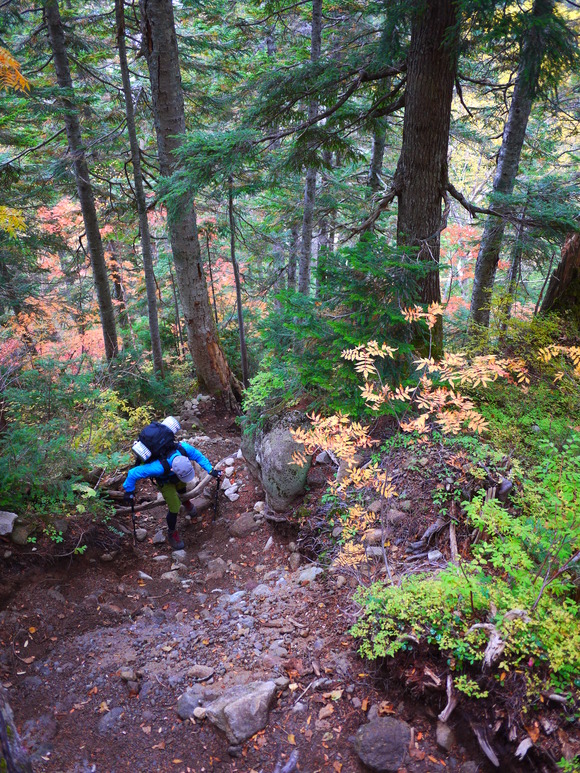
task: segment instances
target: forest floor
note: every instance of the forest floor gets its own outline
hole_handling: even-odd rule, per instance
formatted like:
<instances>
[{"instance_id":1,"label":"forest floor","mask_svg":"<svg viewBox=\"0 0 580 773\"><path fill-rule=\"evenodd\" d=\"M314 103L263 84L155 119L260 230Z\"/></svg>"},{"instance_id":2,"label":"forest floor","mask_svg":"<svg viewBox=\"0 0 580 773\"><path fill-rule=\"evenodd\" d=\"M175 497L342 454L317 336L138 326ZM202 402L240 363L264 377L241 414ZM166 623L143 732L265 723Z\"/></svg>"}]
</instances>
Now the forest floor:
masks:
<instances>
[{"instance_id":1,"label":"forest floor","mask_svg":"<svg viewBox=\"0 0 580 773\"><path fill-rule=\"evenodd\" d=\"M2 546L0 616L0 675L25 744L33 756L35 772L97 771L101 773L170 771L268 773L283 770L348 773L366 770L353 750L353 735L371 716L395 716L414 728L409 754L401 773L493 770L462 725L459 709L447 752L437 744L437 714L446 703L443 690L434 704L419 697L398 673L395 678L360 659L348 630L356 616L355 578L331 572L309 577L313 565L305 558L294 558L296 531L264 521L242 537L231 536L232 523L264 497L243 458L236 458L234 480L242 484L239 501L231 502L221 495L217 521L208 511L184 528L184 518L179 523L186 553L173 555L166 544L153 544L152 537L164 523L165 508L161 507L137 515L138 527L147 529L148 537L134 550L130 536L118 540L119 551L106 561L111 546L96 539L84 556L40 562L41 545L18 548L6 542ZM179 719L178 700L190 687L206 703L227 688L258 680L277 680L278 692L265 729L240 746L232 746L208 720ZM206 440L197 445L213 463L239 450L239 430L230 417L217 415L209 404L201 418ZM324 490L331 468L315 464L309 476L308 506L313 507ZM176 566L172 580L160 577ZM414 501L413 508L424 507L425 502ZM425 523L414 525L419 535Z\"/></svg>"}]
</instances>

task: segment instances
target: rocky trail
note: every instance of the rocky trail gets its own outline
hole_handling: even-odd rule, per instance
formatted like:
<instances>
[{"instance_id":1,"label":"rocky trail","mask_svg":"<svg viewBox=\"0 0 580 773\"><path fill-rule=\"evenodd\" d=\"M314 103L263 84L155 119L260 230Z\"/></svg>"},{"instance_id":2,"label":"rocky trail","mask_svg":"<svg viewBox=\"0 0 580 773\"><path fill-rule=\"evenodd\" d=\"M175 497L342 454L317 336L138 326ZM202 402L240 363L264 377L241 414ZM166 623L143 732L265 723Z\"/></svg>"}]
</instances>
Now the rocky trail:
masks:
<instances>
[{"instance_id":1,"label":"rocky trail","mask_svg":"<svg viewBox=\"0 0 580 773\"><path fill-rule=\"evenodd\" d=\"M165 522L163 505L137 514L140 542L134 550L131 535L93 543L86 554L34 569L34 550L30 543L18 547L1 537L0 677L35 772L204 771L259 773L390 771L422 773L446 770L473 773L492 769L472 744L468 749L457 742L452 729L437 723L436 712L379 675L356 655L355 646L347 632L355 614L353 577L325 571L299 554L294 533L265 519L262 493L240 452L239 431L229 418L216 416L209 402L195 421L181 420L193 442L212 462L226 458L230 482L239 486L227 497L221 492L217 521L210 508L186 525L183 516L178 523L186 548L172 553L158 532ZM310 473L310 496L323 492L326 472L315 467ZM140 499L154 498L153 488L141 487Z\"/></svg>"}]
</instances>

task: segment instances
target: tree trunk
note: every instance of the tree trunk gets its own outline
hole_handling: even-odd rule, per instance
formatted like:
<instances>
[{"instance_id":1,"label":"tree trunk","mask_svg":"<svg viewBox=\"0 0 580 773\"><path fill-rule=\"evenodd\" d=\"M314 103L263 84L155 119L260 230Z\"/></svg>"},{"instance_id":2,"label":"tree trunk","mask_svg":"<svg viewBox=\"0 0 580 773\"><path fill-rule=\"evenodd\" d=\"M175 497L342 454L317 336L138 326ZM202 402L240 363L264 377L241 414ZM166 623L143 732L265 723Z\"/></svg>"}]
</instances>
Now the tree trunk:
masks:
<instances>
[{"instance_id":1,"label":"tree trunk","mask_svg":"<svg viewBox=\"0 0 580 773\"><path fill-rule=\"evenodd\" d=\"M296 273L299 251L299 239L300 231L298 223L294 223L291 227L291 236L289 253L287 282L288 290L292 291L296 291Z\"/></svg>"},{"instance_id":2,"label":"tree trunk","mask_svg":"<svg viewBox=\"0 0 580 773\"><path fill-rule=\"evenodd\" d=\"M222 398L227 407L236 411L241 398L241 386L233 375L219 345L215 324L211 311L206 280L202 264L194 204L188 198L183 200L179 214L169 222L169 231L178 289L185 318L188 343L201 387ZM140 0L143 50L147 60L151 83L153 109L161 174L168 178L178 165L177 154L185 128L184 105L173 11L171 0Z\"/></svg>"},{"instance_id":3,"label":"tree trunk","mask_svg":"<svg viewBox=\"0 0 580 773\"><path fill-rule=\"evenodd\" d=\"M249 383L249 379L245 333L239 269L236 257L235 246L235 221L233 203L233 197L232 182L230 179L228 191L228 209L230 232L231 258L234 274L236 293L239 330L240 349L242 376L243 385L246 389Z\"/></svg>"},{"instance_id":4,"label":"tree trunk","mask_svg":"<svg viewBox=\"0 0 580 773\"><path fill-rule=\"evenodd\" d=\"M546 29L554 9L554 0L535 0L531 13L531 22L523 42L521 57L507 120L505 125L494 178L491 200L495 210L501 213L509 209L501 198L513 193L528 122L538 83L542 60L546 50ZM470 313L472 324L489 327L491 298L506 221L501 217L492 217L487 218L476 263Z\"/></svg>"},{"instance_id":5,"label":"tree trunk","mask_svg":"<svg viewBox=\"0 0 580 773\"><path fill-rule=\"evenodd\" d=\"M65 110L64 118L69 149L73 159L74 171L92 268L94 284L97 296L104 341L106 358L110 360L118 355L118 345L114 311L94 197L84 150L77 110L71 97L62 96L62 100ZM65 42L65 37L58 6L58 0L46 0L44 11L57 79L58 86L72 95L73 88Z\"/></svg>"},{"instance_id":6,"label":"tree trunk","mask_svg":"<svg viewBox=\"0 0 580 773\"><path fill-rule=\"evenodd\" d=\"M115 0L115 7L117 31L117 41L126 112L127 125L131 154L135 192L135 197L139 220L140 237L145 278L149 326L154 369L163 378L163 367L162 350L158 319L156 291L151 242L144 189L139 146L136 132L132 90L130 80L126 49L125 30L124 0Z\"/></svg>"},{"instance_id":7,"label":"tree trunk","mask_svg":"<svg viewBox=\"0 0 580 773\"><path fill-rule=\"evenodd\" d=\"M300 251L298 289L302 294L308 295L310 291L310 277L313 223L314 210L316 193L317 171L314 166L307 169L304 196L304 204L301 246ZM315 62L320 58L321 48L322 18L322 0L312 0L311 61ZM314 120L318 112L318 100L311 100L308 107L308 121Z\"/></svg>"},{"instance_id":8,"label":"tree trunk","mask_svg":"<svg viewBox=\"0 0 580 773\"><path fill-rule=\"evenodd\" d=\"M380 177L381 179L386 137L386 120L381 118L375 122L373 133L373 142L371 159L368 178L368 185L373 193L378 192L382 187Z\"/></svg>"},{"instance_id":9,"label":"tree trunk","mask_svg":"<svg viewBox=\"0 0 580 773\"><path fill-rule=\"evenodd\" d=\"M422 303L441 302L439 277L440 233L443 227L442 206L448 179L447 159L451 106L456 69L457 16L454 0L426 0L418 5L412 23L408 66L402 146L394 182L398 198L397 245L417 249L417 259L430 265L430 270L420 282L420 295ZM434 354L442 352L442 321L434 329Z\"/></svg>"},{"instance_id":10,"label":"tree trunk","mask_svg":"<svg viewBox=\"0 0 580 773\"><path fill-rule=\"evenodd\" d=\"M562 249L560 262L550 279L547 291L541 306L540 313L554 312L570 316L577 326L580 325L580 233L574 233L567 237Z\"/></svg>"}]
</instances>

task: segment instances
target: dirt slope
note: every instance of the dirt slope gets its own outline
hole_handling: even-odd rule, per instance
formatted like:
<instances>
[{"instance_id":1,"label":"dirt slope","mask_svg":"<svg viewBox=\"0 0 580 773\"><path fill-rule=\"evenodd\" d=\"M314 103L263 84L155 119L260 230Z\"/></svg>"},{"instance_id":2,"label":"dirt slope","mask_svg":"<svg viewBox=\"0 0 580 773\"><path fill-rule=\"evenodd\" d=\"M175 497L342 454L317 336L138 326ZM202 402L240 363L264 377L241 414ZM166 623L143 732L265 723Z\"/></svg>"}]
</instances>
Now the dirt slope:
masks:
<instances>
[{"instance_id":1,"label":"dirt slope","mask_svg":"<svg viewBox=\"0 0 580 773\"><path fill-rule=\"evenodd\" d=\"M209 512L182 530L186 554L173 557L167 545L154 545L151 538L164 523L163 507L140 514L138 522L149 534L136 553L127 537L120 541L121 549L111 561L102 562L111 546L97 543L84 555L32 573L33 555L29 546L19 551L8 544L1 568L5 592L0 615L0 675L9 695L19 729L34 759L34 771L143 771L236 771L269 773L282 770L355 772L365 770L353 751L352 736L369 715L396 716L412 724L415 734L406 771L487 770L485 765L464 767L469 754L459 745L449 755L436 745L434 716L400 692L379 690L367 664L360 661L346 632L354 614L351 583L343 577L322 574L311 580L303 572L314 566L291 557L295 535L262 522L254 533L232 538L229 529L239 515L252 510L262 494L242 459L236 459L234 479L243 484L238 502L220 499L220 514L215 524ZM228 687L262 679L277 679L277 699L265 730L235 748L207 721L178 718L178 697L198 683L207 701ZM201 419L209 439L198 445L212 462L239 451L239 433L228 417L217 417L209 410ZM312 488L321 487L325 481L314 471ZM176 579L161 579L174 566Z\"/></svg>"}]
</instances>

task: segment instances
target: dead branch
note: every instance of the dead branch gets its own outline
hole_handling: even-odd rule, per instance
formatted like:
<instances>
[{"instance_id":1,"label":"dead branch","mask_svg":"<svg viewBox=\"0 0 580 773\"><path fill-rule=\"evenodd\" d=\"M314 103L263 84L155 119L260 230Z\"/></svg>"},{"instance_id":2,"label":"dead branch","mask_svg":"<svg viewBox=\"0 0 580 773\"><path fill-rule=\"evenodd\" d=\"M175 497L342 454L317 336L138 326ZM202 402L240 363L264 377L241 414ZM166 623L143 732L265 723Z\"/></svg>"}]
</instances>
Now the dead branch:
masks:
<instances>
[{"instance_id":1,"label":"dead branch","mask_svg":"<svg viewBox=\"0 0 580 773\"><path fill-rule=\"evenodd\" d=\"M483 752L495 767L499 767L500 763L498 758L487 737L487 732L486 728L481 726L470 723L473 731Z\"/></svg>"},{"instance_id":2,"label":"dead branch","mask_svg":"<svg viewBox=\"0 0 580 773\"><path fill-rule=\"evenodd\" d=\"M447 693L447 704L443 711L438 715L438 719L442 722L447 722L457 705L459 700L454 689L452 676L449 674L447 677L447 685L446 689Z\"/></svg>"}]
</instances>

